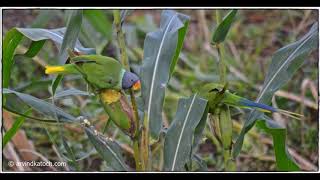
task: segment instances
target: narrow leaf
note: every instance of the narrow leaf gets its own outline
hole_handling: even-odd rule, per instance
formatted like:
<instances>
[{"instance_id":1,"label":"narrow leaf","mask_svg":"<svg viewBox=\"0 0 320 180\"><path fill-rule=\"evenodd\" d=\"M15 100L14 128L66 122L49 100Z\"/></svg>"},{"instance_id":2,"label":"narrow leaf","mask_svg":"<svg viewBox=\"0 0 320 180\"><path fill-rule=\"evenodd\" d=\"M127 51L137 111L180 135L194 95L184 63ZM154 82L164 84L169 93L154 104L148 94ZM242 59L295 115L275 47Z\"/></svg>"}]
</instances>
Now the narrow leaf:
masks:
<instances>
[{"instance_id":1,"label":"narrow leaf","mask_svg":"<svg viewBox=\"0 0 320 180\"><path fill-rule=\"evenodd\" d=\"M61 74L57 75L57 76L54 80L52 84L52 88L51 86L53 97L55 94L56 90L58 86L62 80L64 76Z\"/></svg>"},{"instance_id":2,"label":"narrow leaf","mask_svg":"<svg viewBox=\"0 0 320 180\"><path fill-rule=\"evenodd\" d=\"M142 96L145 104L144 111L147 118L143 118L149 122L150 130L151 134L153 138L158 139L159 133L161 129L162 125L162 115L161 115L163 104L165 92L165 88L169 80L170 74L170 68L174 55L175 55L178 42L179 29L184 27L183 23L176 12L169 10L163 10L161 17L160 28L156 31L147 34L144 44L144 58L142 67L141 71L142 91Z\"/></svg>"},{"instance_id":3,"label":"narrow leaf","mask_svg":"<svg viewBox=\"0 0 320 180\"><path fill-rule=\"evenodd\" d=\"M95 134L95 130L85 127L85 131L89 139L96 149L97 151L106 162L108 166L109 166L116 171L128 171L128 169L122 158L121 153L120 155L121 150L118 144L115 142L98 134L97 131Z\"/></svg>"},{"instance_id":4,"label":"narrow leaf","mask_svg":"<svg viewBox=\"0 0 320 180\"><path fill-rule=\"evenodd\" d=\"M187 99L183 98L179 100L177 112L175 118L169 128L166 135L164 145L164 167L166 171L183 171L185 165L188 161L190 156L191 151L193 142L193 138L195 129L199 123L206 108L207 101L195 95Z\"/></svg>"},{"instance_id":5,"label":"narrow leaf","mask_svg":"<svg viewBox=\"0 0 320 180\"><path fill-rule=\"evenodd\" d=\"M211 43L213 44L217 44L223 42L225 39L233 22L237 12L237 10L231 10L223 19L222 21L217 27L213 34Z\"/></svg>"},{"instance_id":6,"label":"narrow leaf","mask_svg":"<svg viewBox=\"0 0 320 180\"><path fill-rule=\"evenodd\" d=\"M15 29L24 35L24 36L33 41L50 40L52 40L59 49L60 49L66 29L65 26L64 28L52 29L31 28L17 28ZM95 54L95 49L91 48L87 48L83 47L81 43L77 39L74 49L79 52L82 52L86 54Z\"/></svg>"},{"instance_id":7,"label":"narrow leaf","mask_svg":"<svg viewBox=\"0 0 320 180\"><path fill-rule=\"evenodd\" d=\"M32 58L41 50L45 43L45 40L42 40L38 41L33 41L29 47L27 52L24 55L30 58Z\"/></svg>"},{"instance_id":8,"label":"narrow leaf","mask_svg":"<svg viewBox=\"0 0 320 180\"><path fill-rule=\"evenodd\" d=\"M75 167L78 172L79 170L79 165L77 164L75 155L72 149L68 144L66 139L65 138L62 134L62 132L60 135L62 140L63 146L65 149L68 155L68 157L71 157L71 164Z\"/></svg>"},{"instance_id":9,"label":"narrow leaf","mask_svg":"<svg viewBox=\"0 0 320 180\"><path fill-rule=\"evenodd\" d=\"M9 85L10 76L11 72L11 69L14 63L14 59L13 59L15 51L15 50L22 39L23 37L24 36L15 29L11 29L11 30L7 32L3 42L3 68L2 66L3 72L3 85L2 83L3 88L7 88Z\"/></svg>"},{"instance_id":10,"label":"narrow leaf","mask_svg":"<svg viewBox=\"0 0 320 180\"><path fill-rule=\"evenodd\" d=\"M188 27L190 20L189 16L188 16L178 13L179 19L183 22L184 26L183 27L179 29L178 34L178 40L175 54L173 58L172 62L170 66L170 75L169 79L171 77L174 71L174 69L178 61L181 49L182 49L185 36L187 32Z\"/></svg>"},{"instance_id":11,"label":"narrow leaf","mask_svg":"<svg viewBox=\"0 0 320 180\"><path fill-rule=\"evenodd\" d=\"M54 97L56 99L62 98L68 96L74 96L78 95L87 96L91 95L87 92L76 89L75 88L71 88L71 89L64 90L56 93Z\"/></svg>"},{"instance_id":12,"label":"narrow leaf","mask_svg":"<svg viewBox=\"0 0 320 180\"><path fill-rule=\"evenodd\" d=\"M286 135L287 131L286 128L282 127L277 124L271 119L265 115L261 117L263 118L258 120L257 119L256 126L272 136L277 166L278 170L283 171L299 171L300 169L298 165L295 162L289 153L286 146Z\"/></svg>"},{"instance_id":13,"label":"narrow leaf","mask_svg":"<svg viewBox=\"0 0 320 180\"><path fill-rule=\"evenodd\" d=\"M194 136L193 144L192 149L194 154L197 149L198 144L199 144L201 139L203 135L203 131L204 131L207 120L209 110L209 106L207 105L203 114L200 121L196 127L195 129Z\"/></svg>"},{"instance_id":14,"label":"narrow leaf","mask_svg":"<svg viewBox=\"0 0 320 180\"><path fill-rule=\"evenodd\" d=\"M74 49L75 46L79 35L82 23L82 10L72 10L67 26L66 31L64 35L61 47L59 51L59 62L61 63L65 63L67 59L68 56L67 49L68 48Z\"/></svg>"},{"instance_id":15,"label":"narrow leaf","mask_svg":"<svg viewBox=\"0 0 320 180\"><path fill-rule=\"evenodd\" d=\"M316 23L311 27L310 31L299 40L284 47L278 50L273 56L271 64L269 68L268 73L266 78L262 89L256 101L256 102L260 103L269 104L274 93L287 83L294 74L301 66L310 52L318 47L318 23ZM233 152L233 156L236 157L240 153L242 146L245 134L253 127L255 122L260 115L261 117L261 113L253 109L249 115L245 123L235 144Z\"/></svg>"},{"instance_id":16,"label":"narrow leaf","mask_svg":"<svg viewBox=\"0 0 320 180\"><path fill-rule=\"evenodd\" d=\"M12 138L20 128L24 122L25 121L25 117L23 116L21 116L17 118L12 126L9 130L7 130L3 138L3 147L7 146L6 145ZM24 114L27 115L31 112L30 110L32 109L27 110Z\"/></svg>"},{"instance_id":17,"label":"narrow leaf","mask_svg":"<svg viewBox=\"0 0 320 180\"><path fill-rule=\"evenodd\" d=\"M71 115L65 112L61 109L43 100L37 98L30 95L21 93L8 89L4 88L3 91L4 95L5 94L11 93L14 94L24 102L35 110L41 113L46 116L48 116L52 118L54 118L56 113L58 117L61 122L73 122L77 121L77 119Z\"/></svg>"}]
</instances>

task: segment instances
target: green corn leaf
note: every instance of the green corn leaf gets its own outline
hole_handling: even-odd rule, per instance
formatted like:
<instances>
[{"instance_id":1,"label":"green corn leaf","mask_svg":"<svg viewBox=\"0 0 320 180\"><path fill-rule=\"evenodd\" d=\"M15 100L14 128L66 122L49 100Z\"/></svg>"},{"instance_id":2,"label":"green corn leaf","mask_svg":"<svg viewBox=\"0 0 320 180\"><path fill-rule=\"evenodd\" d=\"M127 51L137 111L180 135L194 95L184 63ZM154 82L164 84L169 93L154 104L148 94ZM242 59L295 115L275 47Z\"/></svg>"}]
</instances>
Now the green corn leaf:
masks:
<instances>
[{"instance_id":1,"label":"green corn leaf","mask_svg":"<svg viewBox=\"0 0 320 180\"><path fill-rule=\"evenodd\" d=\"M112 36L112 25L111 21L107 18L106 14L101 10L96 10L84 10L84 16L89 22L96 30L98 32L102 34L104 38L106 38L109 40L111 40Z\"/></svg>"},{"instance_id":2,"label":"green corn leaf","mask_svg":"<svg viewBox=\"0 0 320 180\"><path fill-rule=\"evenodd\" d=\"M54 99L65 98L63 97L70 96L74 96L78 95L85 96L90 96L90 93L83 91L73 88L72 88L70 89L69 89L57 92L54 96Z\"/></svg>"},{"instance_id":3,"label":"green corn leaf","mask_svg":"<svg viewBox=\"0 0 320 180\"><path fill-rule=\"evenodd\" d=\"M85 131L89 139L94 146L97 151L106 162L108 166L110 166L113 170L118 171L128 171L128 167L126 165L123 160L123 158L120 153L121 153L121 150L119 146L116 142L111 140L104 137L99 134L95 133L96 132L94 129L85 127Z\"/></svg>"},{"instance_id":4,"label":"green corn leaf","mask_svg":"<svg viewBox=\"0 0 320 180\"><path fill-rule=\"evenodd\" d=\"M306 59L308 54L313 50L318 47L318 25L316 22L311 28L309 32L297 41L286 46L280 49L273 55L272 62L269 68L267 76L262 89L256 101L256 102L260 103L269 104L274 93L282 87L286 83L287 83L294 74L301 66ZM235 144L233 152L233 156L236 157L240 153L242 146L245 134L253 127L258 117L262 114L254 109L249 115L245 123Z\"/></svg>"},{"instance_id":5,"label":"green corn leaf","mask_svg":"<svg viewBox=\"0 0 320 180\"><path fill-rule=\"evenodd\" d=\"M14 59L15 51L17 47L21 41L23 37L29 38L32 42L27 51L24 55L31 58L35 56L42 48L46 40L50 39L50 40L54 41L57 46L60 47L63 41L64 33L65 35L66 28L53 29L49 30L48 29L32 28L13 28L7 32L3 42L3 87L6 88L10 85L9 84L11 69L14 63ZM79 52L83 52L87 54L94 54L95 50L91 48L84 48L79 41L76 41L75 46L75 50Z\"/></svg>"},{"instance_id":6,"label":"green corn leaf","mask_svg":"<svg viewBox=\"0 0 320 180\"><path fill-rule=\"evenodd\" d=\"M52 29L30 28L17 28L15 29L24 35L24 36L33 41L50 40L52 40L59 49L61 47L66 30L66 27L62 28ZM91 48L87 48L83 47L81 43L77 40L74 48L76 51L85 53L86 54L95 54L95 49Z\"/></svg>"},{"instance_id":7,"label":"green corn leaf","mask_svg":"<svg viewBox=\"0 0 320 180\"><path fill-rule=\"evenodd\" d=\"M166 171L183 171L185 165L189 160L193 142L194 132L202 117L202 115L205 111L207 103L207 101L195 95L187 99L183 98L179 100L177 112L175 118L169 128L166 134L164 145L164 167Z\"/></svg>"},{"instance_id":8,"label":"green corn leaf","mask_svg":"<svg viewBox=\"0 0 320 180\"><path fill-rule=\"evenodd\" d=\"M31 107L35 110L39 112L48 117L55 118L55 112L58 118L59 118L60 122L76 122L77 120L75 117L65 112L61 109L43 100L42 100L30 95L18 92L8 89L4 88L3 91L4 94L10 94L8 93L14 94L25 103Z\"/></svg>"},{"instance_id":9,"label":"green corn leaf","mask_svg":"<svg viewBox=\"0 0 320 180\"><path fill-rule=\"evenodd\" d=\"M18 87L14 88L15 91L22 92L26 91L30 92L34 92L40 89L47 88L51 83L52 85L52 79L54 78L44 78L46 79L34 80L33 80L29 82L20 83ZM30 94L29 92L28 94Z\"/></svg>"},{"instance_id":10,"label":"green corn leaf","mask_svg":"<svg viewBox=\"0 0 320 180\"><path fill-rule=\"evenodd\" d=\"M287 132L286 128L280 126L267 116L263 115L261 119L257 120L256 125L256 126L272 136L277 167L279 171L299 171L300 169L289 153L286 147L286 134Z\"/></svg>"},{"instance_id":11,"label":"green corn leaf","mask_svg":"<svg viewBox=\"0 0 320 180\"><path fill-rule=\"evenodd\" d=\"M25 114L21 113L20 113L16 111L5 105L4 107L3 105L3 109L4 109L9 112L20 116L25 118L33 120L38 121L45 123L57 123L57 121L53 119L45 119L29 116Z\"/></svg>"},{"instance_id":12,"label":"green corn leaf","mask_svg":"<svg viewBox=\"0 0 320 180\"><path fill-rule=\"evenodd\" d=\"M63 146L65 149L69 157L71 157L71 161L70 161L72 165L76 168L77 171L79 171L79 165L77 164L75 155L72 149L67 142L66 138L61 134L60 135L62 140Z\"/></svg>"},{"instance_id":13,"label":"green corn leaf","mask_svg":"<svg viewBox=\"0 0 320 180\"><path fill-rule=\"evenodd\" d=\"M184 27L184 23L176 12L169 10L162 11L160 27L157 31L148 33L145 40L144 45L144 58L141 73L142 90L141 91L145 106L144 109L147 123L150 127L151 134L154 139L158 139L159 134L162 126L162 116L161 114L164 100L165 90L170 77L170 67L173 61L173 58L175 55L178 43L179 34L179 30Z\"/></svg>"},{"instance_id":14,"label":"green corn leaf","mask_svg":"<svg viewBox=\"0 0 320 180\"><path fill-rule=\"evenodd\" d=\"M3 149L6 145L12 138L20 128L24 122L25 121L25 117L23 116L21 116L17 118L12 126L9 130L7 130L3 138ZM28 110L24 113L22 113L26 115L30 114L31 110L30 108L29 110Z\"/></svg>"},{"instance_id":15,"label":"green corn leaf","mask_svg":"<svg viewBox=\"0 0 320 180\"><path fill-rule=\"evenodd\" d=\"M51 86L53 97L55 95L56 91L56 90L58 86L62 80L64 76L61 74L57 75L57 76L52 83L52 86Z\"/></svg>"},{"instance_id":16,"label":"green corn leaf","mask_svg":"<svg viewBox=\"0 0 320 180\"><path fill-rule=\"evenodd\" d=\"M184 26L178 30L178 40L175 54L173 58L172 62L170 66L170 75L169 80L172 75L174 71L176 64L177 64L180 52L183 46L184 39L187 32L188 27L190 20L189 16L188 16L178 13L178 15L180 19L184 24Z\"/></svg>"},{"instance_id":17,"label":"green corn leaf","mask_svg":"<svg viewBox=\"0 0 320 180\"><path fill-rule=\"evenodd\" d=\"M59 50L59 62L61 63L65 63L67 59L68 55L67 49L69 48L74 49L75 46L79 35L82 23L82 10L72 10L69 17L69 22L68 20L67 26L60 49Z\"/></svg>"},{"instance_id":18,"label":"green corn leaf","mask_svg":"<svg viewBox=\"0 0 320 180\"><path fill-rule=\"evenodd\" d=\"M42 48L46 41L45 40L41 40L39 41L33 41L29 47L27 52L24 55L30 58L32 58L36 55L38 54L38 53Z\"/></svg>"},{"instance_id":19,"label":"green corn leaf","mask_svg":"<svg viewBox=\"0 0 320 180\"><path fill-rule=\"evenodd\" d=\"M212 38L211 43L215 45L216 44L220 43L224 41L226 37L233 22L237 12L237 10L231 10L223 19L222 21L217 27L212 36Z\"/></svg>"},{"instance_id":20,"label":"green corn leaf","mask_svg":"<svg viewBox=\"0 0 320 180\"><path fill-rule=\"evenodd\" d=\"M198 144L199 144L203 134L203 130L204 131L207 120L207 118L209 110L209 106L207 105L200 121L195 129L194 135L193 146L192 144L193 153L195 153L197 149Z\"/></svg>"},{"instance_id":21,"label":"green corn leaf","mask_svg":"<svg viewBox=\"0 0 320 180\"><path fill-rule=\"evenodd\" d=\"M14 56L15 50L19 44L23 37L24 36L20 33L14 28L7 32L3 42L3 68L2 66L3 72L3 85L2 83L3 88L8 88L10 79L11 69L14 63Z\"/></svg>"}]
</instances>

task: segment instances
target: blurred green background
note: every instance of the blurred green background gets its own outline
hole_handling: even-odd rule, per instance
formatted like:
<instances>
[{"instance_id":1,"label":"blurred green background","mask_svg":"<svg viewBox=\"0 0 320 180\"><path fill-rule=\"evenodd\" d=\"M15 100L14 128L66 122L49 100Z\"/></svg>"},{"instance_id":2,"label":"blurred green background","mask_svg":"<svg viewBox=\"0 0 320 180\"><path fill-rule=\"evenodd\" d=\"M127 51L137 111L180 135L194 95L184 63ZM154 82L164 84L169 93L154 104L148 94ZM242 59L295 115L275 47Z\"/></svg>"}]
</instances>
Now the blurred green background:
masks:
<instances>
[{"instance_id":1,"label":"blurred green background","mask_svg":"<svg viewBox=\"0 0 320 180\"><path fill-rule=\"evenodd\" d=\"M253 100L256 98L262 85L274 52L280 48L295 41L305 34L314 22L319 20L317 10L244 10L239 10L235 21L225 43L228 72L229 89L237 94ZM314 171L318 169L318 62L318 51L314 51L295 75L274 97L272 105L290 111L302 114L306 117L301 120L296 120L273 114L273 119L287 128L287 144L291 154L303 170ZM178 63L166 93L164 112L165 119L168 125L175 115L178 98L191 95L193 90L205 82L218 82L218 68L217 53L210 45L211 33L216 26L214 10L176 10L190 16L191 20ZM51 161L61 161L58 151L64 153L58 134L58 127L54 125L41 124L27 119L19 132L4 150L3 171L10 171L22 170L16 167L7 167L8 162L15 154L21 159L40 159L44 157ZM51 42L46 42L44 47L34 59L16 56L16 61L11 75L10 88L29 94L42 99L46 99L51 96L49 88L53 77L44 74L44 66L57 64L57 59L58 48ZM85 10L79 40L86 47L96 48L100 54L117 58L118 54L115 34L112 30L112 10L102 10L100 16L91 16L87 15ZM144 39L147 33L155 30L159 25L161 10L131 10L123 23L130 62L133 69L142 61ZM253 129L246 137L242 153L236 161L239 171L274 171L276 168L271 138ZM3 37L12 27L53 28L65 27L68 10L3 10ZM107 170L98 154L92 151L92 147L81 129L74 125L65 125L64 132L68 142L76 153L80 169L84 171L100 171ZM97 129L102 130L107 118L96 99L81 96L59 99L57 105L71 114L88 116L93 119ZM200 145L199 154L206 161L210 171L220 171L223 163L221 146L214 138L207 136ZM126 159L127 163L134 165L128 137L123 134L113 126L106 133L110 136L118 139L127 150ZM63 83L57 91L74 87L85 91L87 87L81 79L71 77L64 77ZM234 128L235 137L239 132L242 124L245 119L245 114L243 110L232 108L232 117L235 123ZM4 129L9 126L17 117L5 111L3 117ZM38 171L49 170L66 171L69 167L56 167L52 169L45 167L32 167L23 171ZM23 44L17 48L18 54L24 53L30 42L25 40ZM14 100L15 106L22 106L21 102ZM223 14L227 13L226 9Z\"/></svg>"}]
</instances>

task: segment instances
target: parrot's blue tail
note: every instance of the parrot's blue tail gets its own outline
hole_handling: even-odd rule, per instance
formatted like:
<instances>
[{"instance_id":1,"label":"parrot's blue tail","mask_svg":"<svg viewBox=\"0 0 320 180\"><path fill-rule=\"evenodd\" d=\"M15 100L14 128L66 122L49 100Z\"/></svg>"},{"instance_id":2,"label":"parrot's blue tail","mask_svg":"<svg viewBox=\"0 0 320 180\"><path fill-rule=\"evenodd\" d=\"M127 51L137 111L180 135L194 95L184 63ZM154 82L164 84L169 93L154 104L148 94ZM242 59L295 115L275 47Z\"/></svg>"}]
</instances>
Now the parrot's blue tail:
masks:
<instances>
[{"instance_id":1,"label":"parrot's blue tail","mask_svg":"<svg viewBox=\"0 0 320 180\"><path fill-rule=\"evenodd\" d=\"M239 102L240 104L244 106L251 107L255 108L261 111L268 112L277 112L284 115L291 117L295 119L302 119L300 118L304 116L302 115L288 111L272 107L264 104L258 103L245 99L242 98Z\"/></svg>"},{"instance_id":2,"label":"parrot's blue tail","mask_svg":"<svg viewBox=\"0 0 320 180\"><path fill-rule=\"evenodd\" d=\"M239 103L244 106L252 107L257 108L258 108L272 112L277 112L277 109L270 106L264 104L258 103L245 99L241 99Z\"/></svg>"}]
</instances>

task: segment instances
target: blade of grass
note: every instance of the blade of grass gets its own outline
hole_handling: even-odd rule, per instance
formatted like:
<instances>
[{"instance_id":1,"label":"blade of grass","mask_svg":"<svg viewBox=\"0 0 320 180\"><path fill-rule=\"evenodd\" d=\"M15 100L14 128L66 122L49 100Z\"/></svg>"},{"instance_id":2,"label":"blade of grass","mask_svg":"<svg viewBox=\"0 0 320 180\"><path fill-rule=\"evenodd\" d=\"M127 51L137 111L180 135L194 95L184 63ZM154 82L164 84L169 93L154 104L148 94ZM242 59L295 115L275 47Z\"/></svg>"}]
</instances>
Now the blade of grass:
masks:
<instances>
[{"instance_id":1,"label":"blade of grass","mask_svg":"<svg viewBox=\"0 0 320 180\"><path fill-rule=\"evenodd\" d=\"M16 119L14 123L10 129L6 131L6 132L3 138L3 149L6 145L16 133L20 128L24 122L25 121L25 117L23 116L21 116L17 118ZM29 115L31 111L31 110L32 109L28 109L27 111L22 114Z\"/></svg>"}]
</instances>

